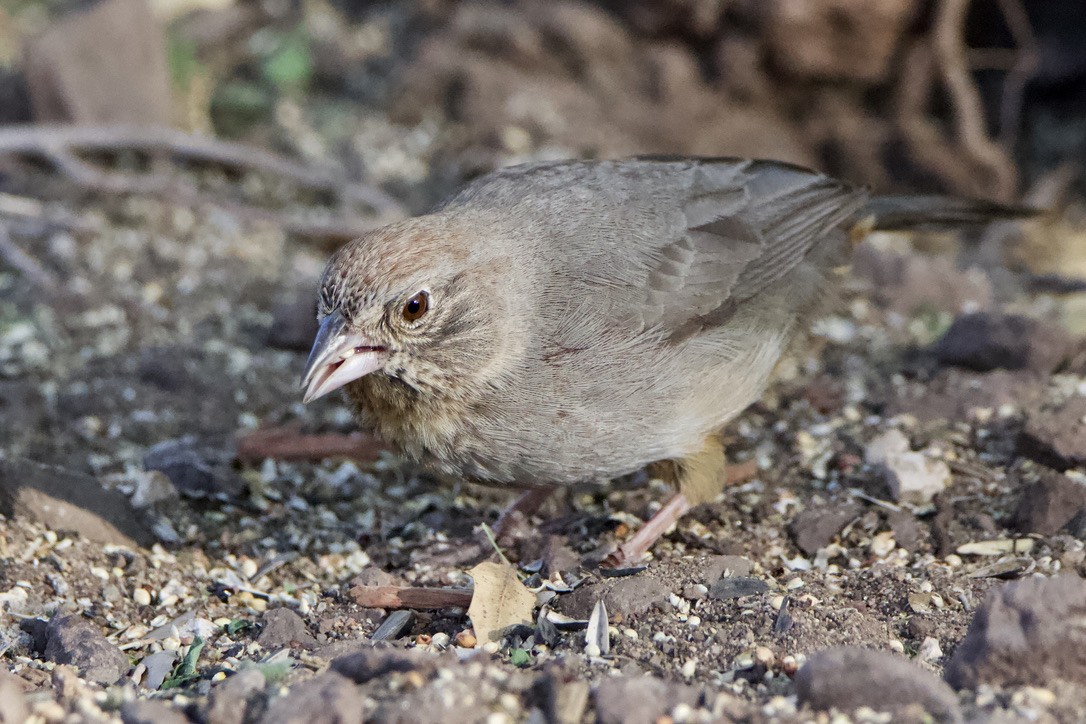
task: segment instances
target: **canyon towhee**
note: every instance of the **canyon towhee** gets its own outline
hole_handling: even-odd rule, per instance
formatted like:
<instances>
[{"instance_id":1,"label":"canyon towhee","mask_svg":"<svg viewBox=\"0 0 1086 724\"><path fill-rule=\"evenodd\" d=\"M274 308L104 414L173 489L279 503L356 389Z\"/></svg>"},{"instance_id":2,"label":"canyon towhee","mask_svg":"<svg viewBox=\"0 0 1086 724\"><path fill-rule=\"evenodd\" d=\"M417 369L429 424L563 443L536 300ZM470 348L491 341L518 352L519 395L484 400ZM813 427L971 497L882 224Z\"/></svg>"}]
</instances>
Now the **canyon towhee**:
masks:
<instances>
[{"instance_id":1,"label":"canyon towhee","mask_svg":"<svg viewBox=\"0 0 1086 724\"><path fill-rule=\"evenodd\" d=\"M320 329L303 376L307 402L342 386L362 421L406 454L444 472L487 484L517 487L558 486L614 478L659 461L672 461L679 493L611 558L614 565L633 563L689 506L710 500L723 488L725 456L717 433L761 395L779 358L828 294L853 242L869 230L976 223L1020 213L986 202L929 197L874 197L857 187L793 165L768 161L648 157L614 161L557 162L500 169L475 181L428 214L373 231L339 249L324 272L319 297Z\"/></svg>"}]
</instances>

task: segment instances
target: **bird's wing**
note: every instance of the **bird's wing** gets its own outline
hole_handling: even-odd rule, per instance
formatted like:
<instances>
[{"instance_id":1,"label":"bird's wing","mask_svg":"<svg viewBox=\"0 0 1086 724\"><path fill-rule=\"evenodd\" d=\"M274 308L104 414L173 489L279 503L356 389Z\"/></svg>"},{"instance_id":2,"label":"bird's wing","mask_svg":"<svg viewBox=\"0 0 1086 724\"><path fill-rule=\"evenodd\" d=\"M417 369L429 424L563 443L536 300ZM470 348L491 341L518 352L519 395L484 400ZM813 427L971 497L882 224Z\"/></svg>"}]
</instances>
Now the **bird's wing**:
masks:
<instances>
[{"instance_id":1,"label":"bird's wing","mask_svg":"<svg viewBox=\"0 0 1086 724\"><path fill-rule=\"evenodd\" d=\"M839 243L843 224L855 216L867 199L866 191L807 169L781 162L728 159L642 157L616 161L548 163L505 168L474 181L438 209L498 210L544 239L538 253L549 256L547 269L555 281L547 302L568 312L563 328L589 333L575 318L608 305L613 330L616 324L630 332L656 330L671 338L684 338L727 321L734 306L753 298L796 268L820 242L832 237Z\"/></svg>"},{"instance_id":2,"label":"bird's wing","mask_svg":"<svg viewBox=\"0 0 1086 724\"><path fill-rule=\"evenodd\" d=\"M680 338L723 322L736 305L751 299L796 268L820 242L832 237L839 242L842 225L856 214L867 198L866 192L807 169L774 162L696 161L684 172L672 174L683 190L673 198L674 209L661 214L669 220L660 226L663 232L657 246L642 250L649 262L639 299L631 299L632 322L644 329L659 327Z\"/></svg>"}]
</instances>

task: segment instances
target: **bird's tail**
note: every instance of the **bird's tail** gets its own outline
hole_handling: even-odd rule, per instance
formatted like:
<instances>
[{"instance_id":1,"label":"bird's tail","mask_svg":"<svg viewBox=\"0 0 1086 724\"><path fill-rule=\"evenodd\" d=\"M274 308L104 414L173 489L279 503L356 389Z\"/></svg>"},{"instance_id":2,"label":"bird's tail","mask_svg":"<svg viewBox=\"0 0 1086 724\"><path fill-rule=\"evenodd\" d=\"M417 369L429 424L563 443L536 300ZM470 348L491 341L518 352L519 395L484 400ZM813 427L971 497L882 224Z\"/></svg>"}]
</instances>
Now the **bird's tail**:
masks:
<instances>
[{"instance_id":1,"label":"bird's tail","mask_svg":"<svg viewBox=\"0 0 1086 724\"><path fill-rule=\"evenodd\" d=\"M1006 220L1026 219L1044 213L1039 209L1017 205L1009 205L983 200L932 195L903 195L899 196L877 196L870 199L859 214L858 226L863 227L864 233L872 231L897 231L952 230Z\"/></svg>"}]
</instances>

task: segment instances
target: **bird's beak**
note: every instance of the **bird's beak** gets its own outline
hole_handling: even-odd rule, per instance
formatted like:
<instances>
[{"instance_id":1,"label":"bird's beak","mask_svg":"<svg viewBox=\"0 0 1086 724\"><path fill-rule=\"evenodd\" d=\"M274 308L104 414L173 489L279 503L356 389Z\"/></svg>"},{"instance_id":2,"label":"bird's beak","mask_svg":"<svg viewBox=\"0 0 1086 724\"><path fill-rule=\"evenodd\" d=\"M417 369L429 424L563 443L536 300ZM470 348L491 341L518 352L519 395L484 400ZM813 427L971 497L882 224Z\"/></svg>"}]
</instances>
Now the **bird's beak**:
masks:
<instances>
[{"instance_id":1,"label":"bird's beak","mask_svg":"<svg viewBox=\"0 0 1086 724\"><path fill-rule=\"evenodd\" d=\"M301 385L306 390L302 402L307 403L381 368L386 360L386 349L359 334L350 331L343 316L337 311L325 317L321 324L302 376Z\"/></svg>"}]
</instances>

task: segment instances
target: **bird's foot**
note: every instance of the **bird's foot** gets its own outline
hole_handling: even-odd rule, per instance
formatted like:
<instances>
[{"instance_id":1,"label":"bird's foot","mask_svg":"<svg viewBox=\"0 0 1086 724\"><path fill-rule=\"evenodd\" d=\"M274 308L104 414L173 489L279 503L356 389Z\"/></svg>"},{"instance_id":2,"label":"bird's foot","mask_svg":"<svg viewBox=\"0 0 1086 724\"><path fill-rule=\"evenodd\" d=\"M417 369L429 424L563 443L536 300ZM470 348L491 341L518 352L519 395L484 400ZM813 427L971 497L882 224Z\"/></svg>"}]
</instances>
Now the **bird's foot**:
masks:
<instances>
[{"instance_id":1,"label":"bird's foot","mask_svg":"<svg viewBox=\"0 0 1086 724\"><path fill-rule=\"evenodd\" d=\"M605 568L616 569L634 567L658 539L683 515L692 507L683 494L679 493L675 496L647 521L632 537L604 559L599 566Z\"/></svg>"}]
</instances>

